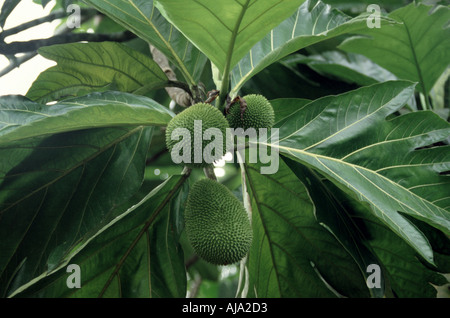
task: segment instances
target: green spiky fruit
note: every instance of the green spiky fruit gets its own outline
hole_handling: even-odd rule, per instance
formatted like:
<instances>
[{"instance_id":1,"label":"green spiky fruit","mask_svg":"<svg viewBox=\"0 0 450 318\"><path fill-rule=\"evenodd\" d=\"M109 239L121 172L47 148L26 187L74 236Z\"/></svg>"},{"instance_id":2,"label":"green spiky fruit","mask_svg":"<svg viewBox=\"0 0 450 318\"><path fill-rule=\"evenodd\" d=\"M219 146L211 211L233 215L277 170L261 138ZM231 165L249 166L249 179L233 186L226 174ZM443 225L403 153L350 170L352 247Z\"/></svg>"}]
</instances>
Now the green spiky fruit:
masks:
<instances>
[{"instance_id":1,"label":"green spiky fruit","mask_svg":"<svg viewBox=\"0 0 450 318\"><path fill-rule=\"evenodd\" d=\"M185 227L187 236L195 252L203 259L213 264L220 265L225 265L234 263L240 261L247 254L251 244L253 235L251 225L246 211L243 205L231 192L226 186L210 179L201 179L195 183L190 190L186 204L185 213Z\"/></svg>"},{"instance_id":2,"label":"green spiky fruit","mask_svg":"<svg viewBox=\"0 0 450 318\"><path fill-rule=\"evenodd\" d=\"M190 167L197 168L205 167L214 161L223 157L227 150L227 145L226 130L229 126L228 122L221 112L212 105L204 103L199 103L189 107L171 119L167 127L166 134L166 146L170 153L177 144L177 156L182 156L185 148L190 150L190 155L186 154L187 159L180 162ZM221 147L214 147L215 137L210 140L203 138L205 131L210 128L217 128L221 135L222 140ZM172 133L178 128L185 128L190 134L190 139L177 137L173 138ZM205 155L203 152L206 146L212 143L214 144L207 149L212 150ZM218 144L221 141L217 139Z\"/></svg>"},{"instance_id":3,"label":"green spiky fruit","mask_svg":"<svg viewBox=\"0 0 450 318\"><path fill-rule=\"evenodd\" d=\"M275 117L273 108L269 101L264 96L257 94L251 94L243 97L247 105L243 114L241 114L240 102L235 103L230 107L227 119L229 122L231 128L242 128L245 130L249 128L255 128L258 133L258 128L271 128L274 124Z\"/></svg>"}]
</instances>

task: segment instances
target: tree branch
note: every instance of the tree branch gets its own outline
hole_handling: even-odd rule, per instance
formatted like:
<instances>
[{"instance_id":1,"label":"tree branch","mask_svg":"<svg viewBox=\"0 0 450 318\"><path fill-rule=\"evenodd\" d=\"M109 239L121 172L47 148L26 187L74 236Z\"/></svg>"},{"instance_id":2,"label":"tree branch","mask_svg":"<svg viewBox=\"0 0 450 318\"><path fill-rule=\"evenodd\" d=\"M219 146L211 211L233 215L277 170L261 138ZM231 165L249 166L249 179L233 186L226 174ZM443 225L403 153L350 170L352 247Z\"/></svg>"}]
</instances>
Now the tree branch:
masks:
<instances>
[{"instance_id":1,"label":"tree branch","mask_svg":"<svg viewBox=\"0 0 450 318\"><path fill-rule=\"evenodd\" d=\"M6 67L0 71L0 77L5 75L19 66L32 58L38 54L35 50L31 52L27 53L22 56L9 58L10 64ZM59 14L53 16L50 14L50 18L45 17L28 22L14 28L6 30L0 34L0 43L3 43L3 38L9 35L13 32L19 32L25 29L42 23L42 21L47 22L52 21L53 18ZM81 11L81 19L80 23L84 23L86 22L96 15L96 10L88 9L83 15L83 8ZM56 31L55 35L58 35L71 33L72 29L67 27L68 26L64 26Z\"/></svg>"},{"instance_id":2,"label":"tree branch","mask_svg":"<svg viewBox=\"0 0 450 318\"><path fill-rule=\"evenodd\" d=\"M56 44L71 43L83 41L94 42L112 41L121 42L126 41L132 39L136 37L134 34L128 31L124 31L126 32L121 32L108 34L86 33L72 33L56 35L47 39L32 40L24 42L13 42L8 44L4 43L0 43L0 54L11 55L18 53L29 52L35 51L41 47L48 46Z\"/></svg>"},{"instance_id":3,"label":"tree branch","mask_svg":"<svg viewBox=\"0 0 450 318\"><path fill-rule=\"evenodd\" d=\"M17 67L29 60L37 55L37 52L29 52L31 53L27 53L24 55L23 56L10 58L10 62L8 66L7 66L1 70L0 71L0 77L4 76L5 75L13 70Z\"/></svg>"},{"instance_id":4,"label":"tree branch","mask_svg":"<svg viewBox=\"0 0 450 318\"><path fill-rule=\"evenodd\" d=\"M4 30L0 34L0 42L2 42L6 37L20 32L43 23L50 22L57 19L64 18L70 14L63 9L60 9L55 11L44 17L39 18L31 21L26 22L10 29ZM82 8L80 11L80 15L85 19L92 17L99 12L94 9L90 9Z\"/></svg>"}]
</instances>

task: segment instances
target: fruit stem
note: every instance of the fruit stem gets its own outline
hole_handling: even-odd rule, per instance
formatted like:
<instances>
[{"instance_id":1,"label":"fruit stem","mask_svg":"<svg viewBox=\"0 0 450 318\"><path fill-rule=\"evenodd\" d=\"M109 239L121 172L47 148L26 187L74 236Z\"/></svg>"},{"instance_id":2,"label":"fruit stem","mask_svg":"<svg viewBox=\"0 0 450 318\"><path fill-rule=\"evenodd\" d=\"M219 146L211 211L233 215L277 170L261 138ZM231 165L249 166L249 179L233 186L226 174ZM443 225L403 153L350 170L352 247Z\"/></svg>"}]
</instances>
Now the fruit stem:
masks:
<instances>
[{"instance_id":1,"label":"fruit stem","mask_svg":"<svg viewBox=\"0 0 450 318\"><path fill-rule=\"evenodd\" d=\"M218 181L217 180L217 178L214 171L213 165L209 165L203 169L206 177L212 180Z\"/></svg>"},{"instance_id":2,"label":"fruit stem","mask_svg":"<svg viewBox=\"0 0 450 318\"><path fill-rule=\"evenodd\" d=\"M224 77L222 81L222 85L220 89L220 92L217 104L216 105L217 108L222 112L224 111L227 94L229 87L229 80L228 76L227 78ZM229 68L228 71L229 73Z\"/></svg>"}]
</instances>

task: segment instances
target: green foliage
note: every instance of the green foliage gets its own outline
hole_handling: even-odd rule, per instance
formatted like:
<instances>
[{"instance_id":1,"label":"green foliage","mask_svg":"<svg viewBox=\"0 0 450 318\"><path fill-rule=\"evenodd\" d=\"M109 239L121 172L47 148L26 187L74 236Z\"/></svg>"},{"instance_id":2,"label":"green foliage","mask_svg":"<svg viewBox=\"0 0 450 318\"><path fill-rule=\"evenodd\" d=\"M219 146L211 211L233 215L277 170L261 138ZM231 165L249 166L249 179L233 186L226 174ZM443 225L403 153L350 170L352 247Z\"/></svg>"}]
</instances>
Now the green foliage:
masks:
<instances>
[{"instance_id":1,"label":"green foliage","mask_svg":"<svg viewBox=\"0 0 450 318\"><path fill-rule=\"evenodd\" d=\"M443 274L450 273L450 162L449 87L450 11L443 1L300 0L296 1L202 1L107 1L87 0L85 5L98 10L97 19L84 22L82 28L92 28L95 33L117 30L131 31L138 37L122 43L110 42L69 43L39 48L38 53L57 64L39 75L25 96L0 95L0 296L5 297L377 297L437 297L437 289L448 282ZM273 110L273 134L241 149L229 149L235 162L227 162L215 181L213 165L183 167L173 162L170 152L177 142L168 137L177 126L192 132L194 119L202 119L202 132L213 126L224 131L229 125L223 110L234 97L265 95ZM232 240L238 240L239 254L219 260L215 250L204 254L205 245L224 238L207 231L219 225L233 228ZM268 161L249 161L254 144L260 152L269 145L272 160L278 164L275 173L261 173ZM71 263L80 266L81 288L71 288L67 283ZM187 94L196 105L184 108L171 101L173 94ZM1 27L19 1L5 1L0 16ZM169 61L164 67L152 52L159 50ZM380 6L379 16L367 9L370 3ZM369 27L368 19L379 19L379 27ZM377 265L376 284L368 284L373 280L372 265ZM72 1L59 1L55 8L60 9ZM239 102L230 109L240 115ZM251 102L246 112L253 119ZM203 241L199 248L192 236ZM210 140L202 140L203 148Z\"/></svg>"},{"instance_id":2,"label":"green foliage","mask_svg":"<svg viewBox=\"0 0 450 318\"><path fill-rule=\"evenodd\" d=\"M58 63L52 67L41 73L27 93L27 98L44 103L71 96L81 96L93 91L114 90L130 93L144 87L148 89L163 87L168 84L168 78L158 65L149 57L125 45L114 42L102 42L98 43L78 43L58 45L40 48L39 54ZM110 57L105 60L105 56Z\"/></svg>"},{"instance_id":3,"label":"green foliage","mask_svg":"<svg viewBox=\"0 0 450 318\"><path fill-rule=\"evenodd\" d=\"M198 82L206 63L206 56L200 51L179 31L167 22L155 6L154 1L137 2L133 1L125 1L117 3L111 1L95 0L88 0L87 3L93 6L127 29L133 32L145 41L157 47L171 62L175 64L183 76L184 80L190 85L194 85Z\"/></svg>"},{"instance_id":4,"label":"green foliage","mask_svg":"<svg viewBox=\"0 0 450 318\"><path fill-rule=\"evenodd\" d=\"M410 4L389 14L389 17L402 23L378 29L367 29L359 36L349 38L338 47L346 51L363 54L382 67L388 69L400 79L410 80L418 83L417 90L427 96L437 80L450 63L450 57L448 53L450 49L450 44L448 40L450 33L448 26L450 11L449 7L440 6L432 11L430 6ZM428 101L426 105L429 108Z\"/></svg>"},{"instance_id":5,"label":"green foliage","mask_svg":"<svg viewBox=\"0 0 450 318\"><path fill-rule=\"evenodd\" d=\"M211 179L203 179L196 182L191 188L186 202L185 217L186 234L195 252L201 257L212 264L227 265L235 263L241 260L248 253L252 240L252 229L245 209L241 202L223 185Z\"/></svg>"},{"instance_id":6,"label":"green foliage","mask_svg":"<svg viewBox=\"0 0 450 318\"><path fill-rule=\"evenodd\" d=\"M252 46L264 37L267 33L290 15L305 0L292 0L287 3L264 1L258 1L246 0L242 2L222 0L217 0L213 2L206 0L191 1L187 2L182 0L159 0L157 4L158 9L170 22L185 34L190 41L199 47L221 72L225 72L236 65ZM197 18L196 23L192 23L192 17Z\"/></svg>"}]
</instances>

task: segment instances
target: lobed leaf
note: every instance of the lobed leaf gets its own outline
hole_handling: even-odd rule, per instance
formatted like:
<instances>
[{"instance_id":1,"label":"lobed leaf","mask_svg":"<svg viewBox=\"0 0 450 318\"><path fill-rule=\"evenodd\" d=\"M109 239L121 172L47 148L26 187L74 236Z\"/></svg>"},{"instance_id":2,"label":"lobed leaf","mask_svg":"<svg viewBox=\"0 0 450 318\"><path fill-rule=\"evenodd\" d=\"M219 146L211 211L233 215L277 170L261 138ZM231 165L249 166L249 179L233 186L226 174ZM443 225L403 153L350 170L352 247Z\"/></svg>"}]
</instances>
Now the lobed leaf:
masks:
<instances>
[{"instance_id":1,"label":"lobed leaf","mask_svg":"<svg viewBox=\"0 0 450 318\"><path fill-rule=\"evenodd\" d=\"M335 235L320 224L316 215L323 205L317 205L307 188L288 167L284 162L280 160L280 166L278 172L274 174L260 174L259 164L245 164L245 179L251 203L251 210L254 238L248 258L248 266L250 278L249 292L251 297L340 297L369 296L369 292L365 283L364 275L361 265L342 242L337 239ZM320 213L332 213L337 212L324 210Z\"/></svg>"},{"instance_id":2,"label":"lobed leaf","mask_svg":"<svg viewBox=\"0 0 450 318\"><path fill-rule=\"evenodd\" d=\"M421 3L417 4L412 3L390 13L388 17L397 20L400 24L385 25L377 28L361 30L360 35L348 39L341 44L339 48L346 51L365 55L374 62L396 75L399 79L403 79L418 82L417 90L427 96L434 84L450 63L450 57L448 53L450 49L450 30L448 24L450 8L441 5L434 9Z\"/></svg>"},{"instance_id":3,"label":"lobed leaf","mask_svg":"<svg viewBox=\"0 0 450 318\"><path fill-rule=\"evenodd\" d=\"M186 278L183 257L183 252L178 244L175 233L170 230L174 223L173 216L171 210L171 204L175 199L187 176L173 176L154 189L135 205L122 212L113 220L107 224L72 252L59 266L30 284L23 285L13 296L18 297L129 297L135 298L148 297L184 297L186 293ZM69 263L79 265L82 276L81 288L69 289L66 284L67 274L65 269Z\"/></svg>"},{"instance_id":4,"label":"lobed leaf","mask_svg":"<svg viewBox=\"0 0 450 318\"><path fill-rule=\"evenodd\" d=\"M415 250L387 227L371 213L367 213L367 208L360 203L354 200L344 194L330 183L328 183L329 190L332 191L342 204L346 206L351 213L352 219L359 224L359 226L364 233L371 248L379 260L381 268L387 273L386 277L389 282L389 287L386 292L387 297L411 298L424 297L437 298L436 286L440 286L445 284L446 280L444 276L439 273L447 273L449 269L449 238L434 229L427 231L421 223L420 229L426 236L433 248L435 259L436 267L431 267L424 263L418 258Z\"/></svg>"},{"instance_id":5,"label":"lobed leaf","mask_svg":"<svg viewBox=\"0 0 450 318\"><path fill-rule=\"evenodd\" d=\"M18 141L29 138L37 137L83 129L117 126L137 126L141 125L152 126L165 126L174 115L170 110L147 97L124 93L110 91L112 92L94 93L82 97L70 99L51 105L39 104L19 96L4 96L0 98L0 144Z\"/></svg>"},{"instance_id":6,"label":"lobed leaf","mask_svg":"<svg viewBox=\"0 0 450 318\"><path fill-rule=\"evenodd\" d=\"M1 295L6 296L19 287L52 268L82 240L88 238L117 215L116 208L133 196L139 188L144 176L145 161L153 131L151 127L145 128L141 126L130 128L111 128L89 129L57 134L47 137L37 137L13 143L3 143L0 147L0 168L2 173L0 177L0 240L1 244L0 269Z\"/></svg>"},{"instance_id":7,"label":"lobed leaf","mask_svg":"<svg viewBox=\"0 0 450 318\"><path fill-rule=\"evenodd\" d=\"M336 190L330 187L326 180L323 180L322 176L311 169L283 156L283 160L286 164L307 189L314 205L314 216L319 224L329 231L355 261L366 281L371 277L367 270L371 264L376 264L380 266L380 272L379 286L375 288L368 288L372 297L385 297L386 293L386 285L387 274L381 265L381 261L377 257L370 245L370 241L352 218L352 210L342 202L342 198L336 195Z\"/></svg>"},{"instance_id":8,"label":"lobed leaf","mask_svg":"<svg viewBox=\"0 0 450 318\"><path fill-rule=\"evenodd\" d=\"M156 63L149 57L122 44L114 42L102 42L98 43L75 43L49 46L40 48L39 52L43 57L56 61L57 65L50 68L39 74L26 94L28 98L41 103L46 103L70 96L78 96L95 91L116 90L124 92L132 92L142 87L149 86L155 88L164 87L169 81L166 75Z\"/></svg>"},{"instance_id":9,"label":"lobed leaf","mask_svg":"<svg viewBox=\"0 0 450 318\"><path fill-rule=\"evenodd\" d=\"M419 230L398 212L402 212L429 224L445 233L450 233L450 213L435 203L438 198L447 198L446 187L441 187L433 198L419 196L420 192L415 192L408 188L408 180L392 176L401 169L421 169L421 182L414 180L412 185L434 183L438 177L442 184L449 181L437 173L449 170L448 156L431 159L427 151L417 152L416 148L430 145L445 139L450 131L449 125L432 112L423 112L421 120L410 120L411 116L401 116L386 122L386 117L401 108L414 92L414 84L400 81L377 84L336 96L324 97L308 104L295 113L290 118L278 123L280 138L278 147L282 154L315 169L347 191L354 194L359 200L369 203L375 216L411 245L429 262L433 262L432 251L426 238ZM417 160L423 160L428 163L419 168L411 163Z\"/></svg>"},{"instance_id":10,"label":"lobed leaf","mask_svg":"<svg viewBox=\"0 0 450 318\"><path fill-rule=\"evenodd\" d=\"M142 0L110 1L88 0L86 2L92 5L98 10L106 15L150 44L156 47L176 66L183 76L185 81L190 85L194 85L199 80L207 60L204 54L200 51L163 17L155 6L154 1Z\"/></svg>"},{"instance_id":11,"label":"lobed leaf","mask_svg":"<svg viewBox=\"0 0 450 318\"><path fill-rule=\"evenodd\" d=\"M173 116L171 111L148 98L120 92L104 92L83 96L48 106L36 103L19 96L5 96L0 99L0 238L2 249L0 268L1 294L5 295L56 265L80 240L90 238L102 224L112 219L117 214L116 208L135 194L143 181L146 158L152 136L153 128L143 126L165 125ZM36 244L41 244L40 248L36 248Z\"/></svg>"},{"instance_id":12,"label":"lobed leaf","mask_svg":"<svg viewBox=\"0 0 450 318\"><path fill-rule=\"evenodd\" d=\"M254 44L263 38L265 34L289 16L304 0L277 1L257 0L217 0L213 1L203 0L186 1L180 0L158 0L157 5L162 14L208 57L221 73L226 75L226 68L232 69Z\"/></svg>"},{"instance_id":13,"label":"lobed leaf","mask_svg":"<svg viewBox=\"0 0 450 318\"><path fill-rule=\"evenodd\" d=\"M247 54L243 57L232 71L231 95L237 94L241 87L253 76L271 64L290 54L310 45L341 35L345 34L358 32L367 28L367 14L365 13L353 18L343 13L320 1L312 0L308 0L300 6L296 12L273 29L260 41L253 46ZM381 25L387 25L395 22L392 20L381 18Z\"/></svg>"},{"instance_id":14,"label":"lobed leaf","mask_svg":"<svg viewBox=\"0 0 450 318\"><path fill-rule=\"evenodd\" d=\"M296 59L297 62L306 64L311 68L321 74L326 74L331 77L336 78L349 83L354 83L361 86L366 86L374 84L378 82L388 81L397 79L394 75L373 62L369 59L362 55L337 51L328 51L315 55L310 55L306 57L300 57Z\"/></svg>"}]
</instances>

